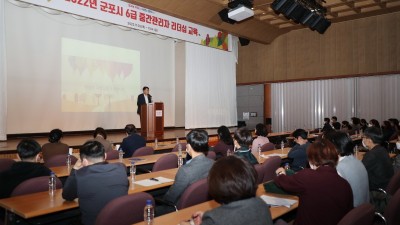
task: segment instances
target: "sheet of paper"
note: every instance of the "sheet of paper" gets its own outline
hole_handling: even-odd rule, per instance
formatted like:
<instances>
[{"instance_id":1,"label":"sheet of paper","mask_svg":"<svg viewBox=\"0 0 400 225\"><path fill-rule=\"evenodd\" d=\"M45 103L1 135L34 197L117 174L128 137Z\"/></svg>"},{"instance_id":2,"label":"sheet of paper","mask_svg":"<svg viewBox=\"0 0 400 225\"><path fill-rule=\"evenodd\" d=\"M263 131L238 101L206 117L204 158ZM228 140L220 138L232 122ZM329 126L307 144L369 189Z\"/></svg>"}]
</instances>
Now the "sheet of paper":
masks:
<instances>
[{"instance_id":1,"label":"sheet of paper","mask_svg":"<svg viewBox=\"0 0 400 225\"><path fill-rule=\"evenodd\" d=\"M135 181L135 185L136 184L143 186L151 186L158 185L164 183L172 182L175 180L171 179L162 177L156 177L152 179L147 179L143 180Z\"/></svg>"},{"instance_id":2,"label":"sheet of paper","mask_svg":"<svg viewBox=\"0 0 400 225\"><path fill-rule=\"evenodd\" d=\"M261 157L266 158L274 156L285 157L286 155L287 154L283 154L273 153L274 154L270 154L266 155L262 154Z\"/></svg>"},{"instance_id":3,"label":"sheet of paper","mask_svg":"<svg viewBox=\"0 0 400 225\"><path fill-rule=\"evenodd\" d=\"M274 197L263 195L262 194L261 199L262 199L269 205L273 207L274 206L286 206L284 207L291 208L289 207L297 202L297 200L288 199L284 198Z\"/></svg>"}]
</instances>

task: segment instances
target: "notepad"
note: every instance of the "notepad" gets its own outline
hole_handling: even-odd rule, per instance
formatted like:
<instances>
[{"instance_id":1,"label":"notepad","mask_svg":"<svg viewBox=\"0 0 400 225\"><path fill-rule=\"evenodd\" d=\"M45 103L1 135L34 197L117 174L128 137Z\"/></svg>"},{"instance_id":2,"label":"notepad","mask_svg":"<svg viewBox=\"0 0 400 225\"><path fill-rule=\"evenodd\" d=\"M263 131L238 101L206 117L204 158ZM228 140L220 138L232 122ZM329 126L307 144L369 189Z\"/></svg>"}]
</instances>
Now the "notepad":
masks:
<instances>
[{"instance_id":1,"label":"notepad","mask_svg":"<svg viewBox=\"0 0 400 225\"><path fill-rule=\"evenodd\" d=\"M263 158L268 158L274 156L284 157L288 155L287 154L283 154L273 153L272 154L264 155L265 154L259 155Z\"/></svg>"},{"instance_id":2,"label":"notepad","mask_svg":"<svg viewBox=\"0 0 400 225\"><path fill-rule=\"evenodd\" d=\"M136 162L141 161L146 159L138 158L131 158L128 160Z\"/></svg>"},{"instance_id":3,"label":"notepad","mask_svg":"<svg viewBox=\"0 0 400 225\"><path fill-rule=\"evenodd\" d=\"M282 206L286 206L284 207L290 208L293 204L297 203L297 200L288 199L284 198L274 197L263 195L262 194L261 199L262 199L269 205L273 207Z\"/></svg>"},{"instance_id":4,"label":"notepad","mask_svg":"<svg viewBox=\"0 0 400 225\"><path fill-rule=\"evenodd\" d=\"M151 186L158 185L164 183L172 182L175 180L163 177L156 177L153 179L148 179L137 181L134 183L142 186Z\"/></svg>"}]
</instances>

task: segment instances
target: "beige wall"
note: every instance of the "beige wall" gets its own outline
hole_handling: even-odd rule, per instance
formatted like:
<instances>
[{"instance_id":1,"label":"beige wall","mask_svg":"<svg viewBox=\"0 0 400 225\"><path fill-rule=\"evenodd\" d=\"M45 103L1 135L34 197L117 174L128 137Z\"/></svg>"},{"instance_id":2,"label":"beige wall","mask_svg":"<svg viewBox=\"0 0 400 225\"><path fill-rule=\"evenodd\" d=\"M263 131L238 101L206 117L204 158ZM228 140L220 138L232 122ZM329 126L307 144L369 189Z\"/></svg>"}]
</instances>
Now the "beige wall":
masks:
<instances>
[{"instance_id":1,"label":"beige wall","mask_svg":"<svg viewBox=\"0 0 400 225\"><path fill-rule=\"evenodd\" d=\"M400 71L400 12L333 24L323 35L308 29L304 29L292 31L277 38L269 46L252 42L247 46L239 48L239 63L237 67L237 84L265 82L322 78L373 74Z\"/></svg>"}]
</instances>

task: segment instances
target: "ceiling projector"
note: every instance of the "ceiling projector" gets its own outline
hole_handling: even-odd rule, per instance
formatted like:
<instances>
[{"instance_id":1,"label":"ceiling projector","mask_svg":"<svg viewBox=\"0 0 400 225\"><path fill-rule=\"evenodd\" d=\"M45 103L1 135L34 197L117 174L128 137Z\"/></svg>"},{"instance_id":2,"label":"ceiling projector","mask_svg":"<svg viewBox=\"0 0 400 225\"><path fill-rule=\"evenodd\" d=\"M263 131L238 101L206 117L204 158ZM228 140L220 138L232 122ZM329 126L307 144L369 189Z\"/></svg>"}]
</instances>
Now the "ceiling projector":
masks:
<instances>
[{"instance_id":1,"label":"ceiling projector","mask_svg":"<svg viewBox=\"0 0 400 225\"><path fill-rule=\"evenodd\" d=\"M236 21L241 21L253 16L254 15L254 11L251 9L243 5L240 5L235 8L230 10L229 9L228 16L229 18Z\"/></svg>"}]
</instances>

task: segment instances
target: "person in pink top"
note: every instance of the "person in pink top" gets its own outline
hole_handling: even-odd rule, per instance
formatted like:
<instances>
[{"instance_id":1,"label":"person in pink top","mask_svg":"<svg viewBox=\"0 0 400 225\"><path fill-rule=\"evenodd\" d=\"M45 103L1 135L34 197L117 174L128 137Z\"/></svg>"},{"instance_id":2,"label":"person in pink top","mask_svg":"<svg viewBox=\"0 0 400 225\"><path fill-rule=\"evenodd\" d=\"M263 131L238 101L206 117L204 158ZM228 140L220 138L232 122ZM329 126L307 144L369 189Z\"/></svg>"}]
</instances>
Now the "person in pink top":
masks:
<instances>
[{"instance_id":1,"label":"person in pink top","mask_svg":"<svg viewBox=\"0 0 400 225\"><path fill-rule=\"evenodd\" d=\"M257 136L258 137L254 139L252 143L252 147L251 150L254 155L258 155L258 149L259 145L260 147L267 143L269 143L269 139L267 138L268 132L265 125L261 123L260 123L256 125L255 133Z\"/></svg>"}]
</instances>

